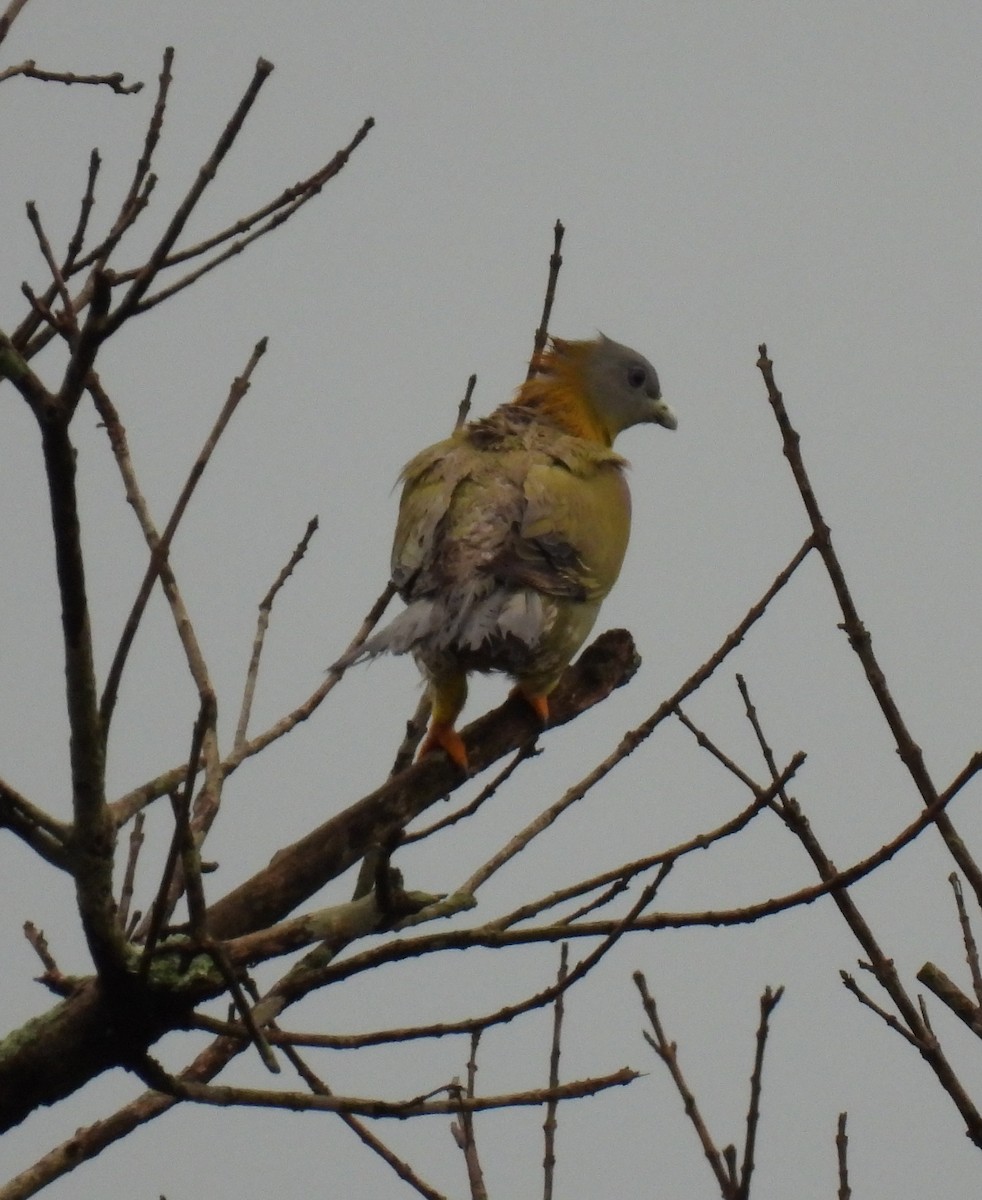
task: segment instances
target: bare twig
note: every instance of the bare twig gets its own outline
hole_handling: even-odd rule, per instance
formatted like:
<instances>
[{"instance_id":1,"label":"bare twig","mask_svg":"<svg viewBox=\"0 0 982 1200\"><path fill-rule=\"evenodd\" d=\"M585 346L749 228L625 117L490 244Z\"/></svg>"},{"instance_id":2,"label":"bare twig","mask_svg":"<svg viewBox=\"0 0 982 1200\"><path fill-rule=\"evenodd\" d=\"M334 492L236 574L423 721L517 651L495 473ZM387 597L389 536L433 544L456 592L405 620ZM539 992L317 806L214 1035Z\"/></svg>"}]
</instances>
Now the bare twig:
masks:
<instances>
[{"instance_id":1,"label":"bare twig","mask_svg":"<svg viewBox=\"0 0 982 1200\"><path fill-rule=\"evenodd\" d=\"M199 170L197 178L184 199L179 205L161 238L145 263L138 272L128 290L116 308L107 324L106 335L110 335L135 313L175 244L203 193L216 174L219 166L238 135L261 87L273 69L273 64L261 58L257 62L252 79L236 109L219 138L211 155Z\"/></svg>"},{"instance_id":2,"label":"bare twig","mask_svg":"<svg viewBox=\"0 0 982 1200\"><path fill-rule=\"evenodd\" d=\"M178 591L176 581L168 561L169 547L196 487L222 434L249 388L253 371L266 350L267 343L264 337L256 344L241 375L234 379L227 398L182 488L163 533L158 534L139 486L130 456L124 428L111 401L98 379L89 379L89 389L106 429L126 490L127 498L137 515L151 554L146 572L122 633L104 687L100 707L104 733L108 735L123 670L131 647L158 575L172 609L192 673L200 689L207 677L203 659Z\"/></svg>"},{"instance_id":3,"label":"bare twig","mask_svg":"<svg viewBox=\"0 0 982 1200\"><path fill-rule=\"evenodd\" d=\"M196 282L204 275L243 251L248 245L276 229L290 219L298 209L320 193L326 183L344 167L354 151L374 126L374 119L369 117L363 123L350 143L336 154L333 159L308 179L286 190L282 195L255 214L237 221L230 227L198 244L183 251L166 255L160 264L161 270L203 254L208 248L227 241L233 234L250 227L267 214L274 211L272 216L247 236L230 243L224 250L173 283L140 301L134 311L145 312Z\"/></svg>"},{"instance_id":4,"label":"bare twig","mask_svg":"<svg viewBox=\"0 0 982 1200\"><path fill-rule=\"evenodd\" d=\"M26 205L26 212L44 258L52 277L52 282L62 303L62 316L65 328L69 333L78 331L74 308L61 268L56 260L48 238L44 230L35 202L29 200Z\"/></svg>"},{"instance_id":5,"label":"bare twig","mask_svg":"<svg viewBox=\"0 0 982 1200\"><path fill-rule=\"evenodd\" d=\"M885 675L873 651L871 636L860 618L832 543L831 533L819 506L800 452L800 436L791 424L782 396L775 382L772 362L767 355L766 345L760 344L758 364L764 380L769 400L782 436L784 454L788 461L811 524L815 546L821 556L843 615L842 628L861 663L873 695L895 739L898 754L906 767L925 805L934 807L938 797L937 790L927 770L920 747L914 741L888 686ZM975 893L978 903L982 905L982 870L969 853L946 813L937 809L935 824L950 854Z\"/></svg>"},{"instance_id":6,"label":"bare twig","mask_svg":"<svg viewBox=\"0 0 982 1200\"><path fill-rule=\"evenodd\" d=\"M640 970L633 973L633 979L640 993L644 1009L652 1028L652 1033L644 1032L645 1039L668 1069L677 1090L683 1102L685 1112L694 1128L715 1176L724 1200L736 1200L734 1182L701 1114L694 1095L688 1085L679 1065L676 1044L668 1040L661 1023L654 998L650 995L644 975Z\"/></svg>"},{"instance_id":7,"label":"bare twig","mask_svg":"<svg viewBox=\"0 0 982 1200\"><path fill-rule=\"evenodd\" d=\"M560 983L554 983L514 1004L499 1007L491 1013L447 1026L431 1026L421 1030L400 1031L406 1036L394 1040L406 1040L420 1036L443 1036L450 1034L469 1033L512 1021L518 1016L549 1004L592 971L626 933L635 931L640 927L639 916L652 901L670 868L666 866L660 870L653 881L646 886L625 916L618 920L590 925L591 936L601 938L599 945L576 964ZM435 942L428 938L406 940L309 971L301 981L294 981L290 990L291 1000L313 988L361 971L370 961L372 966L404 957L417 957L421 950L425 953L448 948L453 944L493 945L499 947L508 944L532 944L541 940L556 941L583 935L585 927L555 926L517 933L494 930L486 926L479 930L457 931L438 936ZM238 941L232 941L230 949L234 955ZM407 955L401 947L410 947Z\"/></svg>"},{"instance_id":8,"label":"bare twig","mask_svg":"<svg viewBox=\"0 0 982 1200\"><path fill-rule=\"evenodd\" d=\"M920 1048L918 1040L896 1017L874 1001L862 990L854 977L844 970L840 970L840 977L844 985L858 1000L862 1004L878 1015L889 1027L899 1034L911 1045L916 1048Z\"/></svg>"},{"instance_id":9,"label":"bare twig","mask_svg":"<svg viewBox=\"0 0 982 1200\"><path fill-rule=\"evenodd\" d=\"M437 1191L422 1179L405 1160L401 1159L372 1132L363 1121L347 1113L340 1113L339 1117L346 1126L354 1132L361 1142L383 1160L394 1172L401 1179L427 1200L448 1200L445 1195ZM294 1066L298 1073L314 1094L329 1096L333 1094L330 1088L302 1059L291 1045L283 1045L283 1053ZM272 1023L272 1031L276 1028Z\"/></svg>"},{"instance_id":10,"label":"bare twig","mask_svg":"<svg viewBox=\"0 0 982 1200\"><path fill-rule=\"evenodd\" d=\"M838 1200L851 1200L851 1190L848 1180L848 1163L847 1159L848 1139L846 1130L847 1118L847 1113L843 1112L838 1115L835 1143L836 1148L838 1171L838 1189L837 1196Z\"/></svg>"},{"instance_id":11,"label":"bare twig","mask_svg":"<svg viewBox=\"0 0 982 1200\"><path fill-rule=\"evenodd\" d=\"M747 1128L743 1160L739 1175L739 1187L736 1200L749 1200L751 1180L754 1168L754 1156L759 1119L762 1088L762 1074L764 1053L769 1030L770 1017L783 995L783 986L773 990L768 986L760 998L760 1020L757 1032L755 1060L751 1080L750 1100L747 1118Z\"/></svg>"},{"instance_id":12,"label":"bare twig","mask_svg":"<svg viewBox=\"0 0 982 1200\"><path fill-rule=\"evenodd\" d=\"M534 1089L529 1091L478 1097L454 1095L438 1101L432 1097L438 1093L397 1101L348 1096L320 1096L246 1088L211 1086L172 1080L172 1094L177 1097L211 1105L280 1108L292 1111L344 1112L371 1118L404 1120L412 1117L458 1115L461 1109L471 1113L525 1107L538 1107L553 1098L563 1101L593 1096L611 1088L629 1085L640 1075L627 1067L606 1075L593 1077L564 1084L557 1089Z\"/></svg>"},{"instance_id":13,"label":"bare twig","mask_svg":"<svg viewBox=\"0 0 982 1200\"><path fill-rule=\"evenodd\" d=\"M111 280L103 270L95 269L90 277L91 295L86 316L77 336L72 338L72 350L58 394L57 403L66 423L72 418L82 395L99 350L106 336L107 316L111 302Z\"/></svg>"},{"instance_id":14,"label":"bare twig","mask_svg":"<svg viewBox=\"0 0 982 1200\"><path fill-rule=\"evenodd\" d=\"M118 908L118 921L121 929L126 931L129 925L130 907L132 901L137 863L144 841L145 814L141 812L136 815L129 839L129 848Z\"/></svg>"},{"instance_id":15,"label":"bare twig","mask_svg":"<svg viewBox=\"0 0 982 1200\"><path fill-rule=\"evenodd\" d=\"M158 79L158 90L145 137L142 151L135 167L133 178L108 236L94 252L94 261L100 266L105 264L125 233L133 224L145 206L146 200L153 185L150 169L154 152L160 138L169 90L173 80L172 69L174 58L174 47L165 47L161 69Z\"/></svg>"},{"instance_id":16,"label":"bare twig","mask_svg":"<svg viewBox=\"0 0 982 1200\"><path fill-rule=\"evenodd\" d=\"M13 22L26 4L28 0L10 0L7 7L0 17L0 43L2 43L6 37Z\"/></svg>"},{"instance_id":17,"label":"bare twig","mask_svg":"<svg viewBox=\"0 0 982 1200\"><path fill-rule=\"evenodd\" d=\"M431 704L428 694L424 692L419 699L413 714L406 722L405 734L398 748L388 777L393 778L412 763L426 730ZM421 834L413 835L412 840L418 840Z\"/></svg>"},{"instance_id":18,"label":"bare twig","mask_svg":"<svg viewBox=\"0 0 982 1200\"><path fill-rule=\"evenodd\" d=\"M522 763L538 755L540 751L536 746L528 744L521 747L505 766L468 804L420 830L406 833L403 838L403 846L423 840L471 816L498 792L502 786L515 772Z\"/></svg>"},{"instance_id":19,"label":"bare twig","mask_svg":"<svg viewBox=\"0 0 982 1200\"><path fill-rule=\"evenodd\" d=\"M232 1001L253 1044L256 1048L263 1063L271 1073L278 1074L281 1068L264 1033L256 1019L251 1006L241 983L222 943L205 934L197 940L202 951L209 955L222 976Z\"/></svg>"},{"instance_id":20,"label":"bare twig","mask_svg":"<svg viewBox=\"0 0 982 1200\"><path fill-rule=\"evenodd\" d=\"M84 240L95 199L95 185L101 165L101 159L97 149L93 149L90 153L87 182L80 205L79 216L74 230L69 240L61 270L63 277L67 278L71 273L77 259L84 245Z\"/></svg>"},{"instance_id":21,"label":"bare twig","mask_svg":"<svg viewBox=\"0 0 982 1200\"><path fill-rule=\"evenodd\" d=\"M174 887L178 862L188 847L190 802L196 771L206 736L214 724L215 708L202 704L193 730L187 768L180 795L172 796L175 823L171 841L154 903L147 918L144 945L140 963L140 971L143 978L147 977L158 940L176 900ZM198 930L204 925L203 910L196 913Z\"/></svg>"},{"instance_id":22,"label":"bare twig","mask_svg":"<svg viewBox=\"0 0 982 1200\"><path fill-rule=\"evenodd\" d=\"M222 772L226 777L233 772L247 759L257 754L311 716L342 677L343 671L328 671L323 682L300 704L266 730L237 747L222 761ZM122 825L148 804L172 791L183 779L184 765L169 769L116 801L112 807L117 825ZM394 584L389 583L374 603L344 655L363 642L378 621L395 592Z\"/></svg>"},{"instance_id":23,"label":"bare twig","mask_svg":"<svg viewBox=\"0 0 982 1200\"><path fill-rule=\"evenodd\" d=\"M540 323L534 337L533 350L526 379L531 379L537 369L537 361L545 346L548 335L548 327L555 296L556 286L563 259L560 252L565 231L562 223L558 218L554 227L554 246L549 262L549 272Z\"/></svg>"},{"instance_id":24,"label":"bare twig","mask_svg":"<svg viewBox=\"0 0 982 1200\"><path fill-rule=\"evenodd\" d=\"M699 747L707 751L756 796L760 794L763 789L731 758L722 751L704 731L700 728L678 707L674 713L682 725L693 734Z\"/></svg>"},{"instance_id":25,"label":"bare twig","mask_svg":"<svg viewBox=\"0 0 982 1200\"><path fill-rule=\"evenodd\" d=\"M461 428L465 423L468 417L471 406L473 393L476 385L477 378L476 374L470 374L464 396L460 402L454 427L455 430Z\"/></svg>"},{"instance_id":26,"label":"bare twig","mask_svg":"<svg viewBox=\"0 0 982 1200\"><path fill-rule=\"evenodd\" d=\"M28 404L31 410L38 419L53 405L54 399L39 378L33 373L14 340L0 329L0 380L8 379Z\"/></svg>"},{"instance_id":27,"label":"bare twig","mask_svg":"<svg viewBox=\"0 0 982 1200\"><path fill-rule=\"evenodd\" d=\"M304 203L318 194L326 183L344 167L353 152L365 139L375 124L373 117L367 117L348 144L336 153L333 158L307 178L285 189L280 195L260 208L198 243L168 255L162 264L164 268L169 268L202 255L282 210L287 212L280 213L263 227L263 232L267 232L285 220ZM136 271L121 274L122 279L135 277ZM241 250L246 243L236 243Z\"/></svg>"},{"instance_id":28,"label":"bare twig","mask_svg":"<svg viewBox=\"0 0 982 1200\"><path fill-rule=\"evenodd\" d=\"M69 867L67 847L71 834L69 826L55 819L32 803L4 780L0 779L0 828L7 828L33 849L47 861L63 870Z\"/></svg>"},{"instance_id":29,"label":"bare twig","mask_svg":"<svg viewBox=\"0 0 982 1200\"><path fill-rule=\"evenodd\" d=\"M474 1129L473 1112L460 1103L457 1119L451 1123L451 1134L463 1154L467 1171L471 1200L489 1200L479 1157ZM451 1097L460 1100L466 1097L472 1101L475 1095L477 1069L477 1051L480 1040L480 1030L475 1030L471 1036L471 1051L467 1066L467 1087L465 1092L456 1081L448 1090Z\"/></svg>"},{"instance_id":30,"label":"bare twig","mask_svg":"<svg viewBox=\"0 0 982 1200\"><path fill-rule=\"evenodd\" d=\"M260 603L256 632L246 678L241 709L232 747L238 748L245 742L257 678L261 654L273 604L278 593L304 556L311 540L318 527L318 519L315 515L308 523L304 534L271 587Z\"/></svg>"},{"instance_id":31,"label":"bare twig","mask_svg":"<svg viewBox=\"0 0 982 1200\"><path fill-rule=\"evenodd\" d=\"M51 953L46 939L42 931L37 928L32 922L26 921L23 926L25 937L37 954L43 965L46 973L53 976L60 975L60 970L55 959Z\"/></svg>"},{"instance_id":32,"label":"bare twig","mask_svg":"<svg viewBox=\"0 0 982 1200\"><path fill-rule=\"evenodd\" d=\"M975 995L977 1003L982 1007L982 972L980 968L978 947L975 940L965 902L960 880L957 874L953 873L948 877L954 893L966 954L966 958L971 975Z\"/></svg>"},{"instance_id":33,"label":"bare twig","mask_svg":"<svg viewBox=\"0 0 982 1200\"><path fill-rule=\"evenodd\" d=\"M922 983L939 999L978 1037L982 1037L982 1007L968 996L942 971L933 963L927 962L917 971L917 980Z\"/></svg>"},{"instance_id":34,"label":"bare twig","mask_svg":"<svg viewBox=\"0 0 982 1200\"><path fill-rule=\"evenodd\" d=\"M552 1200L556 1159L555 1149L558 1103L552 1100L547 1103L543 1128L544 1140L543 1170L544 1174L543 1200ZM558 1087L562 1028L564 1013L564 990L560 990L554 1003L553 1022L553 1034L549 1067L549 1088ZM569 943L565 942L561 945L560 963L557 976L557 984L561 986L567 977L568 971Z\"/></svg>"},{"instance_id":35,"label":"bare twig","mask_svg":"<svg viewBox=\"0 0 982 1200\"><path fill-rule=\"evenodd\" d=\"M132 84L125 84L123 73L117 72L106 75L93 74L87 75L79 75L72 72L59 72L38 68L34 60L26 60L22 63L0 70L0 82L17 75L46 82L60 82L67 85L77 84L103 86L107 86L115 93L123 95L134 94L143 89L143 83L138 81ZM3 23L6 18L0 18L0 42L7 33Z\"/></svg>"}]
</instances>

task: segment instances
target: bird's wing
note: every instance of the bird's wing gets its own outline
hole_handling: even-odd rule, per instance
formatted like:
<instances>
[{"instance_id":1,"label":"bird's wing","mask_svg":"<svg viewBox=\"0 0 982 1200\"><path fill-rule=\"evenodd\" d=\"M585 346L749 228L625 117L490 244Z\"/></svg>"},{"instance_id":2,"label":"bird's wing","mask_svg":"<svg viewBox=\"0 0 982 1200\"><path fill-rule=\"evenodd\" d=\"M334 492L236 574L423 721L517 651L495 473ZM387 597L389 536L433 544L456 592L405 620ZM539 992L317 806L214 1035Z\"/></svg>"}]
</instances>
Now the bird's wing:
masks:
<instances>
[{"instance_id":1,"label":"bird's wing","mask_svg":"<svg viewBox=\"0 0 982 1200\"><path fill-rule=\"evenodd\" d=\"M405 599L421 589L418 582L422 573L431 574L441 523L445 522L455 488L464 465L459 456L458 438L451 438L427 448L408 462L399 476L403 486L391 557L392 579Z\"/></svg>"},{"instance_id":2,"label":"bird's wing","mask_svg":"<svg viewBox=\"0 0 982 1200\"><path fill-rule=\"evenodd\" d=\"M626 549L630 525L630 496L618 456L608 451L571 464L555 457L532 462L524 480L525 507L520 527L515 530L495 571L501 578L531 587L547 595L597 602L607 595L617 578Z\"/></svg>"},{"instance_id":3,"label":"bird's wing","mask_svg":"<svg viewBox=\"0 0 982 1200\"><path fill-rule=\"evenodd\" d=\"M629 493L621 469L625 461L605 447L590 445L542 422L527 420L513 409L501 411L422 452L407 465L392 558L393 579L406 599L496 583L511 589L530 588L547 596L600 600L615 582L626 546L630 519Z\"/></svg>"}]
</instances>

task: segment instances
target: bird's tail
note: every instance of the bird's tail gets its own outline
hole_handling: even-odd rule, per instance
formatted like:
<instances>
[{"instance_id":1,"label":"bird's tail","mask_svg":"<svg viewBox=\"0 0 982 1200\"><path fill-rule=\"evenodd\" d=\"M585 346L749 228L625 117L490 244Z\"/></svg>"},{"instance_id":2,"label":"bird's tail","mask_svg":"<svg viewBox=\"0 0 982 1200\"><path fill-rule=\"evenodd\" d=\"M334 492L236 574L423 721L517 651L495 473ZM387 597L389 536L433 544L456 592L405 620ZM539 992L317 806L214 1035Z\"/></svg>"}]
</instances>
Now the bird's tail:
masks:
<instances>
[{"instance_id":1,"label":"bird's tail","mask_svg":"<svg viewBox=\"0 0 982 1200\"><path fill-rule=\"evenodd\" d=\"M345 653L328 670L338 672L383 653L402 654L418 650L440 652L476 652L486 643L497 638L514 638L531 649L537 645L550 622L542 596L531 589L512 590L498 587L479 595L462 596L457 594L442 598L421 598L414 601L385 627L361 644Z\"/></svg>"},{"instance_id":2,"label":"bird's tail","mask_svg":"<svg viewBox=\"0 0 982 1200\"><path fill-rule=\"evenodd\" d=\"M437 621L435 610L436 602L430 599L422 599L413 602L382 629L361 644L349 650L327 669L331 672L339 672L384 653L404 654L412 650L418 643L429 635Z\"/></svg>"}]
</instances>

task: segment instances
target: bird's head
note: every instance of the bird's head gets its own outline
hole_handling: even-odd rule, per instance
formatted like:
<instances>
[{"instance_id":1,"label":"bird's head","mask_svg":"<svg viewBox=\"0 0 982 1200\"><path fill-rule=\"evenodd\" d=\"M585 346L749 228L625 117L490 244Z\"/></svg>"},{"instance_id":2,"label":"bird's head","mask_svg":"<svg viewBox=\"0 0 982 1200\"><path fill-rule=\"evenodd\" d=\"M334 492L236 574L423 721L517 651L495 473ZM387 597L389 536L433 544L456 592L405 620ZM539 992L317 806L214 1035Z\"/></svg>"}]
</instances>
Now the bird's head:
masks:
<instances>
[{"instance_id":1,"label":"bird's head","mask_svg":"<svg viewBox=\"0 0 982 1200\"><path fill-rule=\"evenodd\" d=\"M637 352L601 334L593 341L568 341L553 337L548 348L533 361L535 373L519 391L515 402L542 410L549 418L576 435L611 445L616 436L625 429L641 423L656 423L673 430L678 426L675 414L662 398L658 376L650 362Z\"/></svg>"}]
</instances>

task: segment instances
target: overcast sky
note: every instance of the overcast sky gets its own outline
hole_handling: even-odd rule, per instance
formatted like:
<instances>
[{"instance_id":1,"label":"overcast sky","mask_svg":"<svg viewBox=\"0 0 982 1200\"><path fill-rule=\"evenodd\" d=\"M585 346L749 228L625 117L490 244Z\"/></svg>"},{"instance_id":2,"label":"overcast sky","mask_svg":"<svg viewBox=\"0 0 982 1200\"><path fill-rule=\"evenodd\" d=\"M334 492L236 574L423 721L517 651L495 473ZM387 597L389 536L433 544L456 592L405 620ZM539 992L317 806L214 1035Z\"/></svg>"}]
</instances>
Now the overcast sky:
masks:
<instances>
[{"instance_id":1,"label":"overcast sky","mask_svg":"<svg viewBox=\"0 0 982 1200\"><path fill-rule=\"evenodd\" d=\"M600 329L654 360L680 429L632 429L617 446L631 459L635 522L628 562L598 626L631 628L645 663L631 686L562 732L486 820L457 842L402 858L411 886L445 892L617 743L708 656L797 549L808 530L754 362L765 340L859 606L912 732L942 787L979 745L982 310L982 8L969 2L391 3L30 0L0 52L0 68L30 57L48 69L122 73L148 83L140 96L14 79L0 85L0 329L22 318L21 279L42 287L45 270L22 209L33 198L57 247L73 229L92 146L103 154L95 227L111 221L140 151L165 45L177 52L154 201L118 265L139 261L190 184L263 55L276 68L189 233L198 238L258 206L329 159L371 114L378 124L341 175L294 221L179 299L130 325L101 362L160 525L233 379L263 334L270 348L182 527L173 560L219 691L225 745L230 740L258 602L315 512L322 529L275 611L254 722L257 729L312 691L386 581L399 466L450 428L469 373L478 373L474 412L491 410L521 382L539 313L556 217L568 229L552 332L582 338ZM631 1088L560 1113L558 1195L712 1197L716 1186L664 1072L644 1044L630 971L643 968L719 1143L741 1140L759 994L766 984L788 988L772 1022L755 1200L835 1195L835 1116L848 1109L853 1195L978 1197L982 1160L917 1054L841 988L839 968L855 970L856 951L829 901L743 929L629 938L568 1004L567 1079L632 1065L649 1073ZM763 778L732 676L744 672L779 757L810 753L794 792L840 866L869 854L915 816L919 806L841 632L829 584L811 562L691 712L747 768ZM49 1190L51 1198L332 1195L367 1200L411 1194L331 1118L185 1109L168 1115ZM58 617L36 427L7 387L0 408L0 775L61 817L69 812ZM394 659L354 673L305 728L231 781L209 852L223 867L206 885L216 897L265 863L273 851L381 781L418 695L413 663ZM659 735L482 898L479 919L577 876L671 844L726 819L744 798L678 726ZM401 971L321 993L289 1015L293 1028L346 1030L469 1014L548 983L556 957L521 956L447 964L435 980ZM113 796L185 757L196 702L165 610L154 603L126 679L108 767ZM928 838L857 889L857 901L908 981L927 958L968 986L943 857ZM75 420L99 668L104 674L146 558L91 408ZM21 922L43 926L64 971L88 969L65 881L37 880L28 855L2 839L4 1027L47 1008ZM815 882L805 857L774 819L673 876L658 903L671 912L744 904ZM412 1095L463 1073L467 1047L459 1045L321 1063L336 1091ZM541 1115L530 1112L478 1122L492 1197L540 1194ZM6 1138L2 1179L140 1090L118 1073ZM548 1065L545 1017L489 1037L479 1086L486 1092L542 1085ZM448 1196L466 1195L466 1177L444 1121L380 1131ZM981 1103L982 1047L932 1002L936 1028ZM969 845L982 850L977 785L951 811ZM501 680L475 687L468 717L503 697ZM158 1049L169 1067L184 1063L188 1046L173 1038ZM62 362L55 348L35 366L52 383ZM241 1065L231 1078L265 1083L260 1071Z\"/></svg>"}]
</instances>

